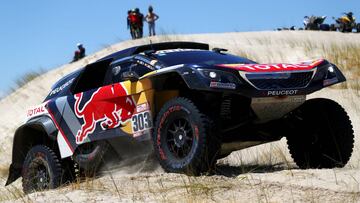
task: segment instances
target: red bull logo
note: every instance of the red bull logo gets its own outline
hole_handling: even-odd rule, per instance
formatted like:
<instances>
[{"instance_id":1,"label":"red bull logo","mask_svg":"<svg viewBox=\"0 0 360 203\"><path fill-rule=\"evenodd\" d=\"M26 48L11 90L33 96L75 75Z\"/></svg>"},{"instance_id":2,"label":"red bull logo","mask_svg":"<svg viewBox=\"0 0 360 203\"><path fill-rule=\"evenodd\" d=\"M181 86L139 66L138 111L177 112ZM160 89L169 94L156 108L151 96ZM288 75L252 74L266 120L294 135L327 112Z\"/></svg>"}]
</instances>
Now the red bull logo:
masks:
<instances>
[{"instance_id":1,"label":"red bull logo","mask_svg":"<svg viewBox=\"0 0 360 203\"><path fill-rule=\"evenodd\" d=\"M96 91L93 94L90 99L89 99L80 110L80 103L83 98L83 93L79 93L74 96L76 100L74 106L76 116L80 119L83 119L83 124L79 130L76 136L76 144L82 144L89 134L95 132L96 124L100 122L100 125L103 130L116 128L130 120L136 108L135 103L131 96L126 96L128 95L126 89L119 82L117 84L101 87Z\"/></svg>"}]
</instances>

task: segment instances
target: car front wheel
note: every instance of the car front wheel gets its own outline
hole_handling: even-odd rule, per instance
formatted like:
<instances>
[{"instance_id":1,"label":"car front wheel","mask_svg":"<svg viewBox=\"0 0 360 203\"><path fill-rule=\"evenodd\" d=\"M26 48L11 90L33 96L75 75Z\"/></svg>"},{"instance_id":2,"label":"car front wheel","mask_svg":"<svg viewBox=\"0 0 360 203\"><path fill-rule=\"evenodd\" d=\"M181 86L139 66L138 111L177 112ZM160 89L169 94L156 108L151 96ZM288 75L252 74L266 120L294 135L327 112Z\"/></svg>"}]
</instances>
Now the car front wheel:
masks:
<instances>
[{"instance_id":1,"label":"car front wheel","mask_svg":"<svg viewBox=\"0 0 360 203\"><path fill-rule=\"evenodd\" d=\"M195 105L189 99L180 97L171 100L164 105L158 114L154 130L153 140L155 153L161 165L166 172L184 173L190 175L199 175L200 173L209 171L215 164L217 155L220 148L220 143L216 136L216 130L210 118L201 113Z\"/></svg>"}]
</instances>

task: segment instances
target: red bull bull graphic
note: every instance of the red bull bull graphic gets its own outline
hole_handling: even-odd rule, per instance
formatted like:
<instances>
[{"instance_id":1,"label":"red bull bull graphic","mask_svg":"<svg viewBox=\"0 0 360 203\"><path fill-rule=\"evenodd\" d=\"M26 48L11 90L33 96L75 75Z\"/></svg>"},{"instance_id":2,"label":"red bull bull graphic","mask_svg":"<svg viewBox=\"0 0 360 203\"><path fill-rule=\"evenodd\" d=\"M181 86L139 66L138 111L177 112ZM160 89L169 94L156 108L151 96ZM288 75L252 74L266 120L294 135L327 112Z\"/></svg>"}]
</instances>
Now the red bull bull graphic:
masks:
<instances>
[{"instance_id":1,"label":"red bull bull graphic","mask_svg":"<svg viewBox=\"0 0 360 203\"><path fill-rule=\"evenodd\" d=\"M126 90L121 83L117 83L112 85L101 87L93 93L90 99L84 104L81 109L80 104L83 98L83 93L79 93L74 95L75 101L74 107L75 113L78 118L83 120L83 123L77 133L76 138L76 143L79 144L83 143L86 138L95 131L97 123L100 123L100 125L103 130L112 129L116 128L128 122L131 118L136 108L136 105L132 97L128 95Z\"/></svg>"}]
</instances>

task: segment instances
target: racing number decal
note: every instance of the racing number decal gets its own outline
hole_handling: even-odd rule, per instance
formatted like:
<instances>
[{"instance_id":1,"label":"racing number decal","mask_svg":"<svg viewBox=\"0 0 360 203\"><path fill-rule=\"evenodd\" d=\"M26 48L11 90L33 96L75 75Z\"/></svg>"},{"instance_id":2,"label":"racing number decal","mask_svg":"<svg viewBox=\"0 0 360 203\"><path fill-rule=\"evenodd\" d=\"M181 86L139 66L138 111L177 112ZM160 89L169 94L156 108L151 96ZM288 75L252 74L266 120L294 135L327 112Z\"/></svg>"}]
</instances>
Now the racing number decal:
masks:
<instances>
[{"instance_id":1,"label":"racing number decal","mask_svg":"<svg viewBox=\"0 0 360 203\"><path fill-rule=\"evenodd\" d=\"M149 105L148 103L144 103L136 106L136 112L132 117L132 126L133 136L136 137L149 133L149 131L153 126L152 118L151 115Z\"/></svg>"},{"instance_id":2,"label":"racing number decal","mask_svg":"<svg viewBox=\"0 0 360 203\"><path fill-rule=\"evenodd\" d=\"M148 112L143 112L135 115L132 117L132 121L133 131L135 133L139 131L143 131L152 128L152 125L150 113L147 111Z\"/></svg>"}]
</instances>

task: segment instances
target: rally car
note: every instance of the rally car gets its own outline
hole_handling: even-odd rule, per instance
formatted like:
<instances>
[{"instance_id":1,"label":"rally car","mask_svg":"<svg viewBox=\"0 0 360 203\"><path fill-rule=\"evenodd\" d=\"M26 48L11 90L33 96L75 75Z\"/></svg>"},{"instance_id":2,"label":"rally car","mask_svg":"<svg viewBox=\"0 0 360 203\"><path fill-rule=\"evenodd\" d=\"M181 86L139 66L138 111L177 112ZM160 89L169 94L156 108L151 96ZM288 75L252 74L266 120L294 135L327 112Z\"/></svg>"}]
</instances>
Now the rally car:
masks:
<instances>
[{"instance_id":1,"label":"rally car","mask_svg":"<svg viewBox=\"0 0 360 203\"><path fill-rule=\"evenodd\" d=\"M323 88L346 80L337 66L323 59L309 61L293 64L259 64L251 60L230 54L225 49L217 48L210 50L208 44L189 42L167 42L133 47L114 53L69 74L56 83L41 105L28 109L27 122L18 128L14 136L12 161L6 186L22 176L23 190L28 192L57 187L72 176L74 165L85 171L94 171L115 140L131 140L136 143L143 143L137 147L153 145L152 149L165 171L193 175L198 175L213 169L217 159L227 156L233 151L278 140L287 137L290 152L296 164L302 169L343 167L348 161L352 153L354 136L350 119L344 109L334 101L322 98L306 100L306 95Z\"/></svg>"}]
</instances>

